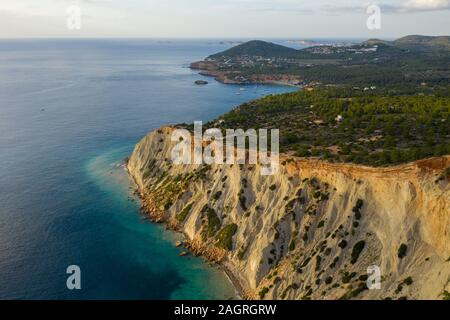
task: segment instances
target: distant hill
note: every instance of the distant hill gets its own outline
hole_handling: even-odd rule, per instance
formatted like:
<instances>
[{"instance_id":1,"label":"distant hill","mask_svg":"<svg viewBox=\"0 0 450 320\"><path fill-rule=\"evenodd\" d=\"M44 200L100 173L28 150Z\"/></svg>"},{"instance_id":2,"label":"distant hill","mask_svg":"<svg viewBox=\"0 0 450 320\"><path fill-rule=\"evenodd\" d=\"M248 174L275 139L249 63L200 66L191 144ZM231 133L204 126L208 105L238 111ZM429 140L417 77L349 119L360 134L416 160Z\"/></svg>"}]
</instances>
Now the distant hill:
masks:
<instances>
[{"instance_id":1,"label":"distant hill","mask_svg":"<svg viewBox=\"0 0 450 320\"><path fill-rule=\"evenodd\" d=\"M243 56L260 56L264 58L302 58L302 54L313 51L315 47L310 47L306 49L302 49L298 50L269 42L258 40L253 40L238 45L226 50L213 55L209 56L210 59L225 58L233 58ZM367 46L380 45L385 47L391 47L392 51L395 47L399 49L420 50L438 49L443 50L450 50L450 36L431 36L409 35L393 41L390 41L378 39L370 39L361 43L362 46Z\"/></svg>"},{"instance_id":2,"label":"distant hill","mask_svg":"<svg viewBox=\"0 0 450 320\"><path fill-rule=\"evenodd\" d=\"M260 56L265 58L294 57L298 56L298 50L287 47L269 42L257 40L252 40L239 45L233 47L229 49L216 54L210 56L209 58L229 57L231 58L241 56Z\"/></svg>"},{"instance_id":3,"label":"distant hill","mask_svg":"<svg viewBox=\"0 0 450 320\"><path fill-rule=\"evenodd\" d=\"M325 84L338 85L351 85L357 87L385 87L389 86L406 87L442 85L448 85L450 80L450 36L429 36L411 35L391 41L379 39L369 39L359 44L337 45L317 45L298 50L293 48L259 40L255 40L243 43L226 50L210 56L204 61L200 61L190 64L193 69L202 70L203 74L213 76L219 81L226 83L282 83L312 86L317 86Z\"/></svg>"},{"instance_id":4,"label":"distant hill","mask_svg":"<svg viewBox=\"0 0 450 320\"><path fill-rule=\"evenodd\" d=\"M399 44L414 44L429 45L444 44L448 44L450 41L450 36L428 36L414 35L410 35L398 39L394 41L394 43Z\"/></svg>"},{"instance_id":5,"label":"distant hill","mask_svg":"<svg viewBox=\"0 0 450 320\"><path fill-rule=\"evenodd\" d=\"M379 44L386 45L392 45L394 44L390 41L383 40L379 39L370 39L363 42L362 45L371 45L369 46L376 45L381 45Z\"/></svg>"},{"instance_id":6,"label":"distant hill","mask_svg":"<svg viewBox=\"0 0 450 320\"><path fill-rule=\"evenodd\" d=\"M445 49L450 49L450 36L429 36L413 35L409 35L393 41L393 44L398 46L425 47L431 47Z\"/></svg>"}]
</instances>

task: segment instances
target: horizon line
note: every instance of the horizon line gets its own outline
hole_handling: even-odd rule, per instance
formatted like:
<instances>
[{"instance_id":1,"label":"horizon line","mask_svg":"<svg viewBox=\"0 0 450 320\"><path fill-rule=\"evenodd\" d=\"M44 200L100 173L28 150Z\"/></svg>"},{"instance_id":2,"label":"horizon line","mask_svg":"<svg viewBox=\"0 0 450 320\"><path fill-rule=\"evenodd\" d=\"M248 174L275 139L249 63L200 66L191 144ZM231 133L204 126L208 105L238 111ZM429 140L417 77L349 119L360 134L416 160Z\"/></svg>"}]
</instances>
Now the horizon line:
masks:
<instances>
[{"instance_id":1,"label":"horizon line","mask_svg":"<svg viewBox=\"0 0 450 320\"><path fill-rule=\"evenodd\" d=\"M343 40L347 39L351 40L352 39L396 39L408 36L421 36L444 37L449 35L440 34L436 35L424 34L408 34L400 36L380 36L376 37L360 36L286 36L282 36L270 37L260 36L242 37L238 36L234 37L230 36L204 37L175 37L167 36L169 37L159 36L53 36L11 37L0 37L0 41L3 40L74 40L79 40L124 39L159 40L250 40L264 39L271 40L313 40L322 39L326 40L333 39L339 39Z\"/></svg>"}]
</instances>

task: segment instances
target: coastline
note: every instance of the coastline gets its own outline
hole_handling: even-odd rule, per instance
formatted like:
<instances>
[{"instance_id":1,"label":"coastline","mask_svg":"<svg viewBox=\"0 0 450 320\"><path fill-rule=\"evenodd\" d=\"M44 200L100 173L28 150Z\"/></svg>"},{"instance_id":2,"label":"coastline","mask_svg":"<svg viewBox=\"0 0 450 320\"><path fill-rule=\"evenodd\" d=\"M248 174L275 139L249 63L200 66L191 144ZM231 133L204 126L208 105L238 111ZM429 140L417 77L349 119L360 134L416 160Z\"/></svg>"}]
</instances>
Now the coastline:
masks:
<instances>
[{"instance_id":1,"label":"coastline","mask_svg":"<svg viewBox=\"0 0 450 320\"><path fill-rule=\"evenodd\" d=\"M302 81L302 79L295 75L273 74L275 75L261 74L256 74L252 75L247 78L242 79L242 76L239 76L240 80L233 80L228 77L228 72L218 70L209 63L205 63L203 62L195 62L191 64L189 68L192 70L198 71L200 75L213 78L217 81L224 84L249 85L276 85L293 87L300 88L304 86L300 84Z\"/></svg>"}]
</instances>

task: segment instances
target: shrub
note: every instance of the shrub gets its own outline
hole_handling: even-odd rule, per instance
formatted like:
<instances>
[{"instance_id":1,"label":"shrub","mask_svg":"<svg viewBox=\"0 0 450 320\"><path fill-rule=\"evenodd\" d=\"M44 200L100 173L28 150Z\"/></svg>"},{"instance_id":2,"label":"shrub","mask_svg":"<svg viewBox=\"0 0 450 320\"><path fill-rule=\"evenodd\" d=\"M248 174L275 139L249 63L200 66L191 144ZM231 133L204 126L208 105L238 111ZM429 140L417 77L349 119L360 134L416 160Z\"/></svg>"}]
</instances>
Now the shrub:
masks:
<instances>
[{"instance_id":1,"label":"shrub","mask_svg":"<svg viewBox=\"0 0 450 320\"><path fill-rule=\"evenodd\" d=\"M274 191L276 189L276 185L274 184L272 185L268 188L272 191Z\"/></svg>"},{"instance_id":2,"label":"shrub","mask_svg":"<svg viewBox=\"0 0 450 320\"><path fill-rule=\"evenodd\" d=\"M191 202L183 208L181 212L176 215L176 219L181 222L185 221L185 220L191 209L193 205L193 203Z\"/></svg>"},{"instance_id":3,"label":"shrub","mask_svg":"<svg viewBox=\"0 0 450 320\"><path fill-rule=\"evenodd\" d=\"M361 209L363 205L363 200L362 199L358 199L356 204L356 208Z\"/></svg>"},{"instance_id":4,"label":"shrub","mask_svg":"<svg viewBox=\"0 0 450 320\"><path fill-rule=\"evenodd\" d=\"M293 240L295 239L291 240L289 247L289 250L292 251L295 249L296 243L295 245L295 240Z\"/></svg>"},{"instance_id":5,"label":"shrub","mask_svg":"<svg viewBox=\"0 0 450 320\"><path fill-rule=\"evenodd\" d=\"M322 191L318 190L314 192L313 197L313 198L317 199L321 197L321 192Z\"/></svg>"},{"instance_id":6,"label":"shrub","mask_svg":"<svg viewBox=\"0 0 450 320\"><path fill-rule=\"evenodd\" d=\"M213 195L213 199L217 201L221 196L222 195L222 191L218 191Z\"/></svg>"},{"instance_id":7,"label":"shrub","mask_svg":"<svg viewBox=\"0 0 450 320\"><path fill-rule=\"evenodd\" d=\"M243 195L242 194L239 198L239 202L242 209L245 211L247 210L246 203L246 197Z\"/></svg>"},{"instance_id":8,"label":"shrub","mask_svg":"<svg viewBox=\"0 0 450 320\"><path fill-rule=\"evenodd\" d=\"M266 287L264 287L264 289L263 287L259 293L260 300L261 298L262 300L265 296L269 291L270 290Z\"/></svg>"},{"instance_id":9,"label":"shrub","mask_svg":"<svg viewBox=\"0 0 450 320\"><path fill-rule=\"evenodd\" d=\"M311 259L311 257L307 257L309 258L306 258L303 262L300 267L302 268L306 267L309 263Z\"/></svg>"},{"instance_id":10,"label":"shrub","mask_svg":"<svg viewBox=\"0 0 450 320\"><path fill-rule=\"evenodd\" d=\"M398 257L401 259L406 256L407 250L407 245L405 244L401 244L398 250Z\"/></svg>"},{"instance_id":11,"label":"shrub","mask_svg":"<svg viewBox=\"0 0 450 320\"><path fill-rule=\"evenodd\" d=\"M143 176L143 180L146 180L151 175L152 171L151 169L147 168L144 172Z\"/></svg>"},{"instance_id":12,"label":"shrub","mask_svg":"<svg viewBox=\"0 0 450 320\"><path fill-rule=\"evenodd\" d=\"M170 209L171 205L172 207L173 202L171 201L169 201L164 204L164 209L166 210Z\"/></svg>"},{"instance_id":13,"label":"shrub","mask_svg":"<svg viewBox=\"0 0 450 320\"><path fill-rule=\"evenodd\" d=\"M308 234L305 232L302 238L305 243L308 239Z\"/></svg>"},{"instance_id":14,"label":"shrub","mask_svg":"<svg viewBox=\"0 0 450 320\"><path fill-rule=\"evenodd\" d=\"M361 218L361 211L360 211L363 205L363 201L362 199L358 199L356 204L354 208L352 210L355 214L355 218L356 220L360 220Z\"/></svg>"},{"instance_id":15,"label":"shrub","mask_svg":"<svg viewBox=\"0 0 450 320\"><path fill-rule=\"evenodd\" d=\"M347 245L347 241L345 240L341 240L338 245L340 248L344 249Z\"/></svg>"},{"instance_id":16,"label":"shrub","mask_svg":"<svg viewBox=\"0 0 450 320\"><path fill-rule=\"evenodd\" d=\"M350 272L344 272L343 276L342 277L342 283L348 283L350 282L352 278L356 276L356 272L348 273Z\"/></svg>"},{"instance_id":17,"label":"shrub","mask_svg":"<svg viewBox=\"0 0 450 320\"><path fill-rule=\"evenodd\" d=\"M208 207L206 210L207 216L208 221L207 234L209 237L213 236L219 229L221 225L220 219L218 218L214 209Z\"/></svg>"},{"instance_id":18,"label":"shrub","mask_svg":"<svg viewBox=\"0 0 450 320\"><path fill-rule=\"evenodd\" d=\"M321 220L317 226L317 228L322 228L324 225L325 221L323 219L322 222Z\"/></svg>"},{"instance_id":19,"label":"shrub","mask_svg":"<svg viewBox=\"0 0 450 320\"><path fill-rule=\"evenodd\" d=\"M332 283L333 278L330 276L328 276L325 280L325 284L329 285L330 284Z\"/></svg>"},{"instance_id":20,"label":"shrub","mask_svg":"<svg viewBox=\"0 0 450 320\"><path fill-rule=\"evenodd\" d=\"M322 259L321 256L317 255L319 256L316 256L316 264L315 271L319 271L320 269Z\"/></svg>"},{"instance_id":21,"label":"shrub","mask_svg":"<svg viewBox=\"0 0 450 320\"><path fill-rule=\"evenodd\" d=\"M238 259L241 260L242 260L247 250L248 246L242 246L237 255Z\"/></svg>"},{"instance_id":22,"label":"shrub","mask_svg":"<svg viewBox=\"0 0 450 320\"><path fill-rule=\"evenodd\" d=\"M351 261L350 261L353 265L358 259L360 254L364 248L365 246L365 241L361 240L363 241L360 241L354 245L351 255Z\"/></svg>"},{"instance_id":23,"label":"shrub","mask_svg":"<svg viewBox=\"0 0 450 320\"><path fill-rule=\"evenodd\" d=\"M341 300L345 300L353 298L360 294L362 292L366 290L367 290L367 288L366 283L362 282L360 283L359 283L357 288L349 291L339 298Z\"/></svg>"},{"instance_id":24,"label":"shrub","mask_svg":"<svg viewBox=\"0 0 450 320\"><path fill-rule=\"evenodd\" d=\"M366 281L368 279L368 275L364 274L358 277L360 278L357 278L361 281Z\"/></svg>"},{"instance_id":25,"label":"shrub","mask_svg":"<svg viewBox=\"0 0 450 320\"><path fill-rule=\"evenodd\" d=\"M443 180L448 179L450 178L450 167L448 168L446 168L441 174L436 181L436 183Z\"/></svg>"},{"instance_id":26,"label":"shrub","mask_svg":"<svg viewBox=\"0 0 450 320\"><path fill-rule=\"evenodd\" d=\"M412 277L406 277L408 278L404 279L403 283L409 286L410 285L414 282L413 281Z\"/></svg>"},{"instance_id":27,"label":"shrub","mask_svg":"<svg viewBox=\"0 0 450 320\"><path fill-rule=\"evenodd\" d=\"M236 232L237 230L237 225L235 224L230 224L225 226L224 226L216 237L217 242L216 243L217 246L228 250L232 250L232 238Z\"/></svg>"},{"instance_id":28,"label":"shrub","mask_svg":"<svg viewBox=\"0 0 450 320\"><path fill-rule=\"evenodd\" d=\"M450 293L448 291L444 290L442 294L443 300L450 300Z\"/></svg>"}]
</instances>

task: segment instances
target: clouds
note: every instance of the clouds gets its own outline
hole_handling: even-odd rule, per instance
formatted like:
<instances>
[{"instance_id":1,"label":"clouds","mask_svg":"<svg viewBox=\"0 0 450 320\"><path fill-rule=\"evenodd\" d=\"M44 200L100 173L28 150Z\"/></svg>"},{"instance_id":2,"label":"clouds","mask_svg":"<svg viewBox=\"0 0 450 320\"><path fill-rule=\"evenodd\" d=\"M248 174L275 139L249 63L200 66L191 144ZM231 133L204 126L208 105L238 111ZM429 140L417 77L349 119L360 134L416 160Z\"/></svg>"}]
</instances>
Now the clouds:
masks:
<instances>
[{"instance_id":1,"label":"clouds","mask_svg":"<svg viewBox=\"0 0 450 320\"><path fill-rule=\"evenodd\" d=\"M380 6L385 13L398 14L402 14L422 12L441 11L446 11L450 10L450 0L406 0L399 4L394 4L382 3Z\"/></svg>"},{"instance_id":2,"label":"clouds","mask_svg":"<svg viewBox=\"0 0 450 320\"><path fill-rule=\"evenodd\" d=\"M331 36L350 37L367 37L367 30L365 20L367 19L366 8L371 4L377 4L381 6L384 24L383 34L402 35L409 33L450 34L450 0L220 0L39 0L0 1L0 37L64 37L68 36L89 37L258 37L327 37ZM82 30L72 32L66 29L67 7L74 4L80 4L82 13Z\"/></svg>"},{"instance_id":3,"label":"clouds","mask_svg":"<svg viewBox=\"0 0 450 320\"><path fill-rule=\"evenodd\" d=\"M336 1L332 3L326 3L323 7L324 12L331 14L340 14L354 12L364 12L368 6L372 4L376 4L379 5L383 13L396 14L402 14L418 12L441 11L445 11L450 10L450 0L403 0L399 1L374 1L361 3L361 1Z\"/></svg>"},{"instance_id":4,"label":"clouds","mask_svg":"<svg viewBox=\"0 0 450 320\"><path fill-rule=\"evenodd\" d=\"M450 8L450 0L408 0L403 6L399 8L399 10L404 12L417 11L428 11L445 10L449 10Z\"/></svg>"},{"instance_id":5,"label":"clouds","mask_svg":"<svg viewBox=\"0 0 450 320\"><path fill-rule=\"evenodd\" d=\"M350 13L355 12L359 12L366 9L370 4L377 4L390 13L402 13L424 11L441 11L450 9L450 0L388 0L371 1L369 0L364 2L359 0L318 0L312 1L290 0L216 0L213 3L220 3L224 7L238 8L261 11L284 12L314 13L318 14L323 13L330 13L333 11L341 13L345 12Z\"/></svg>"}]
</instances>

